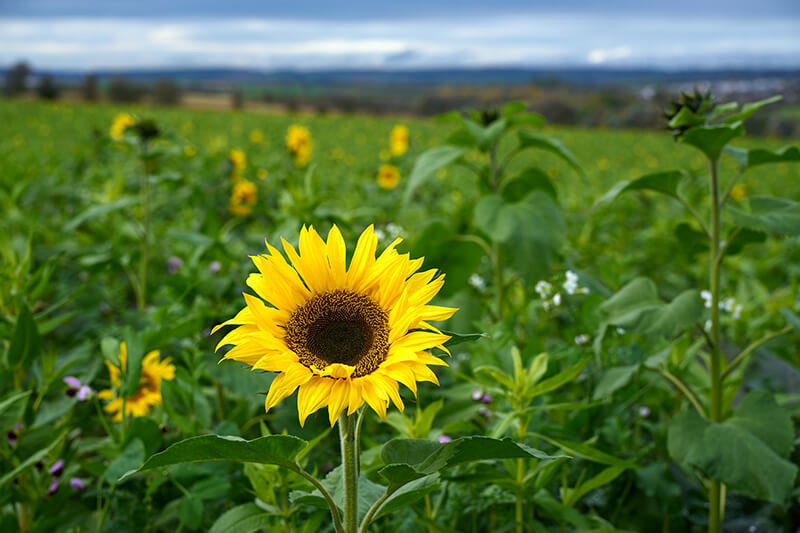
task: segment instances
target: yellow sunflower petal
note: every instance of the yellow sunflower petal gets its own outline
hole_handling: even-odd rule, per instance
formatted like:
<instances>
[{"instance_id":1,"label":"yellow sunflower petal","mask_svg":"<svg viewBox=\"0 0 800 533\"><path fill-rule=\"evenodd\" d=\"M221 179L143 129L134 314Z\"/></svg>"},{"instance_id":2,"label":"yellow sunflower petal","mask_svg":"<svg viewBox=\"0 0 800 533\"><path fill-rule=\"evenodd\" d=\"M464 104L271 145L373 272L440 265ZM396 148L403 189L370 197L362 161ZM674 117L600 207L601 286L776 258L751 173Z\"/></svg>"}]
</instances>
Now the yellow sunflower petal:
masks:
<instances>
[{"instance_id":1,"label":"yellow sunflower petal","mask_svg":"<svg viewBox=\"0 0 800 533\"><path fill-rule=\"evenodd\" d=\"M299 388L297 403L300 424L302 428L308 416L326 405L329 399L333 382L331 379L320 377L312 377L310 380Z\"/></svg>"},{"instance_id":2,"label":"yellow sunflower petal","mask_svg":"<svg viewBox=\"0 0 800 533\"><path fill-rule=\"evenodd\" d=\"M331 388L328 404L329 421L332 427L333 426L348 403L349 395L349 381L337 379L334 382Z\"/></svg>"},{"instance_id":3,"label":"yellow sunflower petal","mask_svg":"<svg viewBox=\"0 0 800 533\"><path fill-rule=\"evenodd\" d=\"M311 371L302 364L298 363L291 366L287 369L276 376L271 385L265 401L265 409L267 412L279 402L290 395L300 386L308 382L312 377Z\"/></svg>"}]
</instances>

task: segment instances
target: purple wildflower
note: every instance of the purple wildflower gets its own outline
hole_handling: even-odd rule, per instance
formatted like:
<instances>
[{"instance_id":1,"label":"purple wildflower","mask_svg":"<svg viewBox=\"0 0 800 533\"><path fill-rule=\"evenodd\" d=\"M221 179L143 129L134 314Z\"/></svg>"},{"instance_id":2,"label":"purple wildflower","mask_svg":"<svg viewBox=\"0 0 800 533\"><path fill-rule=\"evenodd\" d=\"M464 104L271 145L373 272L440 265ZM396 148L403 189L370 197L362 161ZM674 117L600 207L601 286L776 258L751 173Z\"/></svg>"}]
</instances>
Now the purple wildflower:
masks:
<instances>
[{"instance_id":1,"label":"purple wildflower","mask_svg":"<svg viewBox=\"0 0 800 533\"><path fill-rule=\"evenodd\" d=\"M81 387L81 383L79 379L73 376L67 376L62 380L71 388L77 389Z\"/></svg>"},{"instance_id":2,"label":"purple wildflower","mask_svg":"<svg viewBox=\"0 0 800 533\"><path fill-rule=\"evenodd\" d=\"M490 395L487 393L488 394L483 394L481 398L480 399L482 403L487 404L491 403L492 399Z\"/></svg>"},{"instance_id":3,"label":"purple wildflower","mask_svg":"<svg viewBox=\"0 0 800 533\"><path fill-rule=\"evenodd\" d=\"M173 275L177 273L180 268L183 264L183 260L180 258L175 256L171 256L168 260L168 268L169 274Z\"/></svg>"},{"instance_id":4,"label":"purple wildflower","mask_svg":"<svg viewBox=\"0 0 800 533\"><path fill-rule=\"evenodd\" d=\"M74 477L70 479L70 485L73 489L77 491L81 491L85 490L87 485L86 484L83 480L79 478Z\"/></svg>"},{"instance_id":5,"label":"purple wildflower","mask_svg":"<svg viewBox=\"0 0 800 533\"><path fill-rule=\"evenodd\" d=\"M650 414L650 409L646 406L641 406L638 411L639 416L644 419L648 418Z\"/></svg>"},{"instance_id":6,"label":"purple wildflower","mask_svg":"<svg viewBox=\"0 0 800 533\"><path fill-rule=\"evenodd\" d=\"M58 490L59 486L58 479L53 479L50 484L48 488L48 495L51 496L55 495Z\"/></svg>"},{"instance_id":7,"label":"purple wildflower","mask_svg":"<svg viewBox=\"0 0 800 533\"><path fill-rule=\"evenodd\" d=\"M450 436L443 434L437 439L439 443L447 443L452 441L452 439Z\"/></svg>"},{"instance_id":8,"label":"purple wildflower","mask_svg":"<svg viewBox=\"0 0 800 533\"><path fill-rule=\"evenodd\" d=\"M209 267L210 273L214 274L218 273L221 269L221 263L218 261L214 261L210 263Z\"/></svg>"},{"instance_id":9,"label":"purple wildflower","mask_svg":"<svg viewBox=\"0 0 800 533\"><path fill-rule=\"evenodd\" d=\"M63 459L59 459L50 467L49 472L52 475L56 477L60 476L63 472L64 463Z\"/></svg>"},{"instance_id":10,"label":"purple wildflower","mask_svg":"<svg viewBox=\"0 0 800 533\"><path fill-rule=\"evenodd\" d=\"M473 389L472 392L471 397L473 401L479 401L483 398L483 393L478 389Z\"/></svg>"},{"instance_id":11,"label":"purple wildflower","mask_svg":"<svg viewBox=\"0 0 800 533\"><path fill-rule=\"evenodd\" d=\"M94 393L93 389L87 385L82 385L77 393L77 399L80 401L86 401L91 398Z\"/></svg>"}]
</instances>

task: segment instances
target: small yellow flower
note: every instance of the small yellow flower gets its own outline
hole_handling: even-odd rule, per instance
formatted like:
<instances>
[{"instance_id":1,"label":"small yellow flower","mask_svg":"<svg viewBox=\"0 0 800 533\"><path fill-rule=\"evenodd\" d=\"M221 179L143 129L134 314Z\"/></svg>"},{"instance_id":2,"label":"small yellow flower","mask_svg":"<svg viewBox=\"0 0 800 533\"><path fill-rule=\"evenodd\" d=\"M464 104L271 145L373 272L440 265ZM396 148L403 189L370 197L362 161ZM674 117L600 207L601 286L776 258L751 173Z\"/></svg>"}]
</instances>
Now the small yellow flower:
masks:
<instances>
[{"instance_id":1,"label":"small yellow flower","mask_svg":"<svg viewBox=\"0 0 800 533\"><path fill-rule=\"evenodd\" d=\"M249 215L252 211L252 207L255 205L257 197L257 188L255 184L246 180L235 182L231 195L229 205L229 209L234 215L241 216Z\"/></svg>"},{"instance_id":2,"label":"small yellow flower","mask_svg":"<svg viewBox=\"0 0 800 533\"><path fill-rule=\"evenodd\" d=\"M408 150L409 142L409 130L405 125L399 124L392 129L390 136L390 149L393 156L401 156Z\"/></svg>"},{"instance_id":3,"label":"small yellow flower","mask_svg":"<svg viewBox=\"0 0 800 533\"><path fill-rule=\"evenodd\" d=\"M120 113L115 118L112 123L110 130L110 136L115 140L121 140L123 137L126 130L135 125L135 121L132 116L126 113Z\"/></svg>"},{"instance_id":4,"label":"small yellow flower","mask_svg":"<svg viewBox=\"0 0 800 533\"><path fill-rule=\"evenodd\" d=\"M312 148L312 141L310 131L305 127L298 125L291 125L288 130L286 140L286 144L288 149L292 155L295 165L302 168L307 165L310 159Z\"/></svg>"},{"instance_id":5,"label":"small yellow flower","mask_svg":"<svg viewBox=\"0 0 800 533\"><path fill-rule=\"evenodd\" d=\"M162 404L161 385L162 380L172 381L175 376L175 366L171 364L170 359L160 360L160 351L156 350L148 353L142 361L142 369L139 387L136 392L125 400L125 410L126 416L140 417L148 415L151 409ZM110 401L103 407L106 412L114 416L114 421L122 421L122 413L123 399L116 394L121 384L120 373L126 370L127 348L125 342L121 342L119 358L121 369L106 361L112 386L112 388L99 391L97 398Z\"/></svg>"},{"instance_id":6,"label":"small yellow flower","mask_svg":"<svg viewBox=\"0 0 800 533\"><path fill-rule=\"evenodd\" d=\"M250 142L254 144L258 144L262 142L264 138L263 132L259 129L255 129L250 132L249 137Z\"/></svg>"},{"instance_id":7,"label":"small yellow flower","mask_svg":"<svg viewBox=\"0 0 800 533\"><path fill-rule=\"evenodd\" d=\"M390 190L395 188L399 182L400 178L399 172L396 166L385 164L380 167L377 176L377 181L380 187L387 190Z\"/></svg>"},{"instance_id":8,"label":"small yellow flower","mask_svg":"<svg viewBox=\"0 0 800 533\"><path fill-rule=\"evenodd\" d=\"M257 171L256 176L257 174L258 179L263 180L267 179L267 178L269 174L268 170L267 170L263 168L259 168Z\"/></svg>"},{"instance_id":9,"label":"small yellow flower","mask_svg":"<svg viewBox=\"0 0 800 533\"><path fill-rule=\"evenodd\" d=\"M743 201L747 196L747 186L741 183L736 185L731 189L730 196L733 199L737 201Z\"/></svg>"},{"instance_id":10,"label":"small yellow flower","mask_svg":"<svg viewBox=\"0 0 800 533\"><path fill-rule=\"evenodd\" d=\"M196 150L193 146L189 145L188 145L184 147L183 151L185 156L190 158L195 156L196 154Z\"/></svg>"},{"instance_id":11,"label":"small yellow flower","mask_svg":"<svg viewBox=\"0 0 800 533\"><path fill-rule=\"evenodd\" d=\"M246 167L246 155L243 150L239 149L233 149L229 151L228 159L232 168L232 175L237 176L237 178Z\"/></svg>"}]
</instances>

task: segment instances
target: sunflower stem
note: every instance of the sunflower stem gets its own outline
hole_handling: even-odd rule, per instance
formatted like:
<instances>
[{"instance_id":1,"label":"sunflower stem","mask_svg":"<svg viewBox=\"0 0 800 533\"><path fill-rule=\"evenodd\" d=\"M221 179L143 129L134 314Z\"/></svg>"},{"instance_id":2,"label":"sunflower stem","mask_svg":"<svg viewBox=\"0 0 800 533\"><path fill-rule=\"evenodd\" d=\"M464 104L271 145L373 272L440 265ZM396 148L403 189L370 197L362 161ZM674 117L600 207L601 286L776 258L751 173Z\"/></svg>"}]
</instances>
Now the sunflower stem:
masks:
<instances>
[{"instance_id":1,"label":"sunflower stem","mask_svg":"<svg viewBox=\"0 0 800 533\"><path fill-rule=\"evenodd\" d=\"M147 141L142 141L141 146L141 151L143 166L143 171L141 183L141 189L143 212L143 226L142 247L139 276L139 288L137 296L137 306L140 311L144 310L146 305L147 293L147 281L149 257L150 229L150 195L148 161L147 157L148 149Z\"/></svg>"},{"instance_id":2,"label":"sunflower stem","mask_svg":"<svg viewBox=\"0 0 800 533\"><path fill-rule=\"evenodd\" d=\"M357 533L357 483L358 479L357 468L355 433L355 416L350 416L343 414L339 419L340 438L345 491L344 506L344 529L345 533Z\"/></svg>"},{"instance_id":3,"label":"sunflower stem","mask_svg":"<svg viewBox=\"0 0 800 533\"><path fill-rule=\"evenodd\" d=\"M723 418L722 405L722 378L720 336L720 316L719 312L720 290L720 278L721 262L717 260L720 253L720 211L721 205L719 195L718 172L718 160L709 158L709 167L711 206L711 235L709 250L709 264L710 268L709 279L710 291L712 296L710 313L711 323L711 330L710 335L713 344L710 348L711 355L710 376L711 380L710 401L710 413L712 422L722 422ZM722 525L722 515L724 506L721 487L719 482L711 479L709 489L710 508L708 529L710 533L720 533Z\"/></svg>"}]
</instances>

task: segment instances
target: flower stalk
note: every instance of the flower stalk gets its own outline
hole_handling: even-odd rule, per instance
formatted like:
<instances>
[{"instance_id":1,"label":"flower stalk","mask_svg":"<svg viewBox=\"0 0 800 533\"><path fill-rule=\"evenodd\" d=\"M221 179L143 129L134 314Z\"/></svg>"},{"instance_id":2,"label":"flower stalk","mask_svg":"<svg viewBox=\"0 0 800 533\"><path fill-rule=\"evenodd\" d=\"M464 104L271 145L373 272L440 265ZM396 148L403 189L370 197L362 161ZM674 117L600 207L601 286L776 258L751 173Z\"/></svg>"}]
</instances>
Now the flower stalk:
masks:
<instances>
[{"instance_id":1,"label":"flower stalk","mask_svg":"<svg viewBox=\"0 0 800 533\"><path fill-rule=\"evenodd\" d=\"M339 425L344 486L345 490L344 507L344 533L357 533L358 474L357 470L355 417L342 414L339 419Z\"/></svg>"},{"instance_id":2,"label":"flower stalk","mask_svg":"<svg viewBox=\"0 0 800 533\"><path fill-rule=\"evenodd\" d=\"M140 311L144 310L146 305L147 293L147 284L149 257L150 229L150 193L148 161L148 144L146 140L141 140L141 153L143 165L143 171L141 183L141 197L143 209L143 224L142 247L141 258L139 268L139 290L137 296L137 306Z\"/></svg>"},{"instance_id":3,"label":"flower stalk","mask_svg":"<svg viewBox=\"0 0 800 533\"><path fill-rule=\"evenodd\" d=\"M720 211L721 205L719 195L718 170L718 159L709 159L709 166L711 210L710 230L711 234L709 253L710 276L709 283L711 295L711 330L710 334L711 340L710 352L711 356L711 365L710 414L712 422L722 422L723 417L722 408L722 358L720 346L720 314L719 310L721 261L719 260L720 248ZM709 501L710 505L709 520L709 533L721 533L723 506L721 485L718 481L711 479L709 487Z\"/></svg>"}]
</instances>

